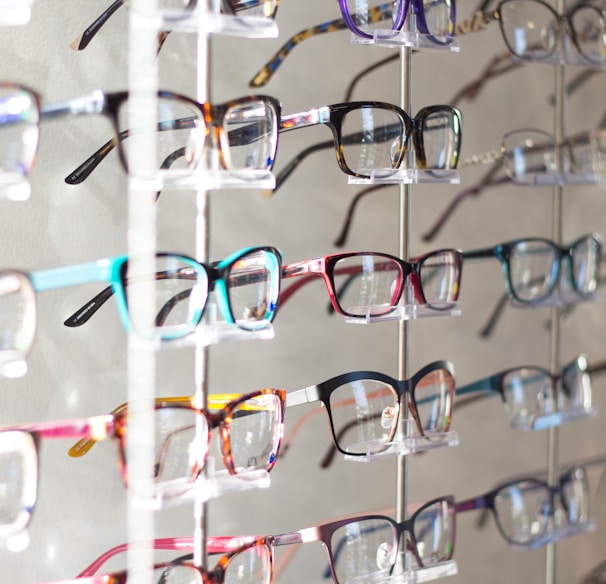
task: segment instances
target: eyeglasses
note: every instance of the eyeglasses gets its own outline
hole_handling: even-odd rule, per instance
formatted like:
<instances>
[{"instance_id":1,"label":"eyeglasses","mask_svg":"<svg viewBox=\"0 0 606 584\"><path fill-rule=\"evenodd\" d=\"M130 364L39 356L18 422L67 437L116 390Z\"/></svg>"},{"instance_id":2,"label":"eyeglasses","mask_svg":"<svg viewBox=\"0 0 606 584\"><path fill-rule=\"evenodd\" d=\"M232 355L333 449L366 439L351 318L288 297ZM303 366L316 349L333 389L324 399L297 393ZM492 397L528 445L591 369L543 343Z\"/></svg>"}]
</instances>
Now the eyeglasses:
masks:
<instances>
[{"instance_id":1,"label":"eyeglasses","mask_svg":"<svg viewBox=\"0 0 606 584\"><path fill-rule=\"evenodd\" d=\"M0 270L0 376L11 378L23 376L27 370L27 358L33 342L36 328L36 297L30 279L25 273L14 270Z\"/></svg>"},{"instance_id":2,"label":"eyeglasses","mask_svg":"<svg viewBox=\"0 0 606 584\"><path fill-rule=\"evenodd\" d=\"M344 17L322 23L309 28L303 29L286 41L270 60L257 72L249 83L249 87L258 87L266 85L284 62L293 49L303 41L323 34L345 30L350 28ZM448 38L479 31L484 30L488 23L483 13L477 13L463 23L456 24L447 36ZM391 19L394 12L393 3L385 3L372 6L368 9L368 25ZM439 4L441 8L444 19L451 19L454 25L455 13L455 3L452 1L447 4L443 2ZM449 27L450 23L442 21L441 29ZM446 6L450 6L451 12L447 15ZM441 43L448 39L440 38ZM395 61L397 56L392 57Z\"/></svg>"},{"instance_id":3,"label":"eyeglasses","mask_svg":"<svg viewBox=\"0 0 606 584\"><path fill-rule=\"evenodd\" d=\"M22 85L6 82L0 82L0 196L17 201L28 199L30 192L30 188L27 179L34 166L39 141L40 97L36 92Z\"/></svg>"},{"instance_id":4,"label":"eyeglasses","mask_svg":"<svg viewBox=\"0 0 606 584\"><path fill-rule=\"evenodd\" d=\"M580 133L565 140L559 144L547 133L537 130L522 130L510 132L504 136L500 150L473 157L460 161L458 165L459 170L478 164L493 164L490 170L475 184L463 190L455 196L435 222L422 236L423 241L432 241L452 216L458 205L468 198L478 196L487 188L507 185L511 183L526 185L580 184L602 182L606 176L606 130L599 129ZM345 245L357 206L366 196L390 185L378 184L363 189L354 196L346 213L343 226L334 244L339 247ZM503 167L506 172L506 177L496 177ZM559 171L560 160L564 160L564 171Z\"/></svg>"},{"instance_id":5,"label":"eyeglasses","mask_svg":"<svg viewBox=\"0 0 606 584\"><path fill-rule=\"evenodd\" d=\"M491 336L510 299L507 293L497 300L494 308L486 322L479 331L479 335L484 338L487 338ZM565 302L562 306L560 316L564 317L574 310L579 297L575 298L568 296L562 299ZM606 256L602 256L600 262L600 267L605 266L606 264ZM603 282L603 275L600 270L598 286ZM551 326L550 320L547 327Z\"/></svg>"},{"instance_id":6,"label":"eyeglasses","mask_svg":"<svg viewBox=\"0 0 606 584\"><path fill-rule=\"evenodd\" d=\"M498 21L505 44L514 57L524 60L535 61L543 61L551 59L570 61L570 39L580 56L579 63L600 65L604 63L606 46L603 33L606 24L605 13L597 6L584 2L576 5L565 14L559 14L547 3L540 0L503 0L491 14L486 14L487 22ZM558 55L558 40L561 35L565 35L565 54Z\"/></svg>"},{"instance_id":7,"label":"eyeglasses","mask_svg":"<svg viewBox=\"0 0 606 584\"><path fill-rule=\"evenodd\" d=\"M397 429L402 395L409 393L408 408L420 436L430 439L447 431L450 427L454 390L454 367L447 361L436 361L424 367L409 379L399 380L378 372L358 371L337 376L317 385L289 393L287 397L287 407L319 401L325 406L335 445L341 453L353 456L365 456L385 452L392 445Z\"/></svg>"},{"instance_id":8,"label":"eyeglasses","mask_svg":"<svg viewBox=\"0 0 606 584\"><path fill-rule=\"evenodd\" d=\"M155 308L160 314L155 323L154 332L162 340L181 338L191 333L202 320L211 290L215 290L220 311L224 320L244 330L259 330L272 321L276 312L280 288L281 254L274 247L254 247L241 250L214 264L203 264L187 256L167 253L156 253L155 270L150 274L131 274L132 269L126 256L103 259L96 262L34 272L29 274L35 291L42 291L67 286L97 282L107 282L111 285L103 290L64 322L65 326L74 327L83 325L112 295L116 295L119 314L125 329L143 334L131 318L129 307L132 298L137 298L137 291L155 281ZM181 298L177 310L162 313L162 308L175 297Z\"/></svg>"},{"instance_id":9,"label":"eyeglasses","mask_svg":"<svg viewBox=\"0 0 606 584\"><path fill-rule=\"evenodd\" d=\"M194 400L176 402L168 398L156 398L154 408L155 447L154 468L150 473L156 486L166 490L171 486L181 494L183 486L194 482L204 467L208 454L212 431L218 427L223 461L230 474L240 474L261 469L269 471L275 464L283 432L285 394L283 390L265 389L243 395L228 403L217 413L195 407ZM0 505L0 537L9 537L23 531L29 523L37 500L39 441L45 438L80 438L94 441L110 438L117 439L119 446L119 469L126 485L127 478L126 436L127 435L130 405L113 414L68 421L39 423L12 427L0 430L0 473L6 486ZM71 455L81 455L77 444L71 451Z\"/></svg>"},{"instance_id":10,"label":"eyeglasses","mask_svg":"<svg viewBox=\"0 0 606 584\"><path fill-rule=\"evenodd\" d=\"M157 94L157 150L155 168L165 172L173 167L176 161L180 161L179 176L190 176L195 169L203 167L204 153L207 146L217 151L218 163L223 169L256 171L272 169L277 149L278 122L281 110L279 102L270 96L247 96L221 104L199 103L182 95L160 90ZM43 108L42 117L48 119L63 115L104 114L111 119L114 129L114 136L67 176L64 181L69 184L78 184L85 180L116 146L125 171L141 178L149 178L146 173L133 167L133 152L143 143L148 142L150 137L148 129L139 130L128 127L130 112L137 108L130 98L128 92L121 92L106 94L97 91L91 95Z\"/></svg>"},{"instance_id":11,"label":"eyeglasses","mask_svg":"<svg viewBox=\"0 0 606 584\"><path fill-rule=\"evenodd\" d=\"M260 17L274 19L277 12L279 0L256 0L252 2L248 0L221 0L220 12L225 15L237 15L241 17ZM114 13L123 5L128 5L126 0L116 0L105 10L70 44L71 48L78 51L85 49ZM158 9L167 11L163 16L165 21L181 20L194 12L198 6L198 0L160 0ZM160 49L170 31L162 31L158 36L159 45L158 50Z\"/></svg>"},{"instance_id":12,"label":"eyeglasses","mask_svg":"<svg viewBox=\"0 0 606 584\"><path fill-rule=\"evenodd\" d=\"M526 366L507 369L480 380L457 388L456 395L461 396L479 392L499 392L514 427L529 428L537 430L556 425L567 419L591 414L592 410L592 389L586 356L582 355L561 369L561 373L555 374L539 366Z\"/></svg>"},{"instance_id":13,"label":"eyeglasses","mask_svg":"<svg viewBox=\"0 0 606 584\"><path fill-rule=\"evenodd\" d=\"M285 265L282 270L282 278L303 277L281 292L280 301L282 306L296 290L317 277L323 278L334 310L341 315L352 318L367 318L379 317L394 313L408 284L414 301L435 310L446 310L453 307L459 295L461 272L461 252L454 250L441 250L423 255L409 262L388 254L367 252L336 254L292 264Z\"/></svg>"},{"instance_id":14,"label":"eyeglasses","mask_svg":"<svg viewBox=\"0 0 606 584\"><path fill-rule=\"evenodd\" d=\"M430 41L436 44L447 44L451 42L455 26L456 12L454 0L441 0L426 4L418 0L399 0L393 4L381 3L381 0L375 0L370 3L356 3L350 0L339 0L339 4L343 18L348 28L355 34L363 38L370 39L374 38L374 32L381 29L377 24L377 11L381 16L380 21L386 20L391 22L391 33L401 30L410 8L414 15L417 32L427 36ZM391 39L394 35L388 32L387 36Z\"/></svg>"},{"instance_id":15,"label":"eyeglasses","mask_svg":"<svg viewBox=\"0 0 606 584\"><path fill-rule=\"evenodd\" d=\"M584 298L594 293L598 285L601 254L601 238L596 233L582 237L565 246L560 246L549 240L542 238L525 238L503 243L490 248L486 248L462 253L465 260L496 258L500 263L503 271L507 293L513 299L523 304L535 304L545 300L553 293L560 280L560 274L565 275L564 282L575 296Z\"/></svg>"},{"instance_id":16,"label":"eyeglasses","mask_svg":"<svg viewBox=\"0 0 606 584\"><path fill-rule=\"evenodd\" d=\"M534 478L518 479L505 483L482 495L456 503L456 513L476 509L487 509L492 512L501 535L512 546L535 549L566 535L579 532L587 528L590 523L589 512L589 488L584 469L580 467L575 467L560 476L557 485L551 486L545 481Z\"/></svg>"},{"instance_id":17,"label":"eyeglasses","mask_svg":"<svg viewBox=\"0 0 606 584\"><path fill-rule=\"evenodd\" d=\"M301 162L311 153L334 147L340 169L350 176L366 179L381 178L385 179L396 174L405 164L410 139L412 135L416 167L420 169L440 170L456 168L461 142L461 113L450 106L438 105L422 108L413 119L403 110L397 106L381 102L351 102L321 107L305 112L282 117L280 130L284 131L319 124L330 126L334 137L333 141L321 142L307 148L286 165L276 178L274 194Z\"/></svg>"}]
</instances>

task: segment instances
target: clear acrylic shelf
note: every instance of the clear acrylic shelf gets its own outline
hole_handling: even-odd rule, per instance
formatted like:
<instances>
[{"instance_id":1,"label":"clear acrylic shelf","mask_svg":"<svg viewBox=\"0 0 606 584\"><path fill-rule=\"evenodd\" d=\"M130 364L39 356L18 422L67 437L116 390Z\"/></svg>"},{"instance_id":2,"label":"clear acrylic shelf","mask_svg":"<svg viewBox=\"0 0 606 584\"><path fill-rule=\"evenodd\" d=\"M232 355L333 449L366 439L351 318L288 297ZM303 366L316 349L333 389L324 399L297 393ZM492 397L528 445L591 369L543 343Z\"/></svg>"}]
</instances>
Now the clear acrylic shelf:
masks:
<instances>
[{"instance_id":1,"label":"clear acrylic shelf","mask_svg":"<svg viewBox=\"0 0 606 584\"><path fill-rule=\"evenodd\" d=\"M424 436L414 435L413 424L412 420L406 419L406 437L402 440L394 441L390 443L385 443L378 440L371 440L367 442L352 445L349 450L357 452L365 450L367 454L361 455L345 454L343 459L361 462L369 462L386 457L411 454L435 449L445 447L457 446L459 443L458 434L454 431L434 433L428 433Z\"/></svg>"},{"instance_id":2,"label":"clear acrylic shelf","mask_svg":"<svg viewBox=\"0 0 606 584\"><path fill-rule=\"evenodd\" d=\"M588 172L582 174L566 173L562 174L558 173L539 173L534 176L533 182L521 183L525 186L539 186L592 185L599 184L604 181L604 174L597 169L596 171Z\"/></svg>"},{"instance_id":3,"label":"clear acrylic shelf","mask_svg":"<svg viewBox=\"0 0 606 584\"><path fill-rule=\"evenodd\" d=\"M532 550L540 548L563 539L579 535L585 533L589 533L595 531L596 527L596 523L592 520L588 520L574 525L565 525L557 527L548 531L532 542L532 544L528 546L523 546L512 544L509 546L516 549L527 550Z\"/></svg>"},{"instance_id":4,"label":"clear acrylic shelf","mask_svg":"<svg viewBox=\"0 0 606 584\"><path fill-rule=\"evenodd\" d=\"M161 170L157 176L149 179L130 177L134 184L134 188L151 189L159 193L165 188L200 189L210 190L225 189L275 189L275 177L271 171L259 170L210 170L200 169L193 172L184 170Z\"/></svg>"},{"instance_id":5,"label":"clear acrylic shelf","mask_svg":"<svg viewBox=\"0 0 606 584\"><path fill-rule=\"evenodd\" d=\"M451 316L460 316L461 312L459 303L446 303L418 304L411 302L394 307L392 311L387 314L376 316L372 314L373 310L378 309L384 310L386 307L349 307L346 309L349 313L360 314L364 318L357 318L348 316L344 317L345 322L355 324L368 324L388 321L411 320L428 317Z\"/></svg>"},{"instance_id":6,"label":"clear acrylic shelf","mask_svg":"<svg viewBox=\"0 0 606 584\"><path fill-rule=\"evenodd\" d=\"M559 306L567 306L597 300L599 294L595 293L588 296L582 296L568 288L567 282L565 278L561 278L561 282L562 286L559 294L553 294L541 301L530 304L520 302L514 299L509 299L509 304L515 308L533 308Z\"/></svg>"},{"instance_id":7,"label":"clear acrylic shelf","mask_svg":"<svg viewBox=\"0 0 606 584\"><path fill-rule=\"evenodd\" d=\"M417 31L396 31L388 29L378 29L373 32L373 38L367 38L361 37L355 34L351 35L351 43L361 45L373 45L383 47L407 47L429 51L442 52L446 51L453 52L460 52L460 47L457 41L452 38L424 34Z\"/></svg>"},{"instance_id":8,"label":"clear acrylic shelf","mask_svg":"<svg viewBox=\"0 0 606 584\"><path fill-rule=\"evenodd\" d=\"M217 306L212 303L207 305L205 315L206 321L202 323L190 334L184 337L167 340L158 340L156 343L156 350L162 350L173 348L192 347L202 345L207 346L230 341L269 340L274 338L274 326L270 323L266 323L264 327L253 331L241 329L237 325L223 321L218 320L217 315Z\"/></svg>"},{"instance_id":9,"label":"clear acrylic shelf","mask_svg":"<svg viewBox=\"0 0 606 584\"><path fill-rule=\"evenodd\" d=\"M539 431L564 424L565 423L596 416L598 410L593 406L577 406L561 410L535 415L526 415L518 414L512 419L511 424L513 429L517 429L531 431Z\"/></svg>"},{"instance_id":10,"label":"clear acrylic shelf","mask_svg":"<svg viewBox=\"0 0 606 584\"><path fill-rule=\"evenodd\" d=\"M520 59L512 55L511 58L514 62L524 63L533 62L533 63L556 64L564 66L579 66L596 69L606 69L606 63L598 64L592 62L580 55L576 49L571 43L570 37L567 33L564 37L564 48L558 42L558 49L552 54L548 56L543 56L539 59Z\"/></svg>"},{"instance_id":11,"label":"clear acrylic shelf","mask_svg":"<svg viewBox=\"0 0 606 584\"><path fill-rule=\"evenodd\" d=\"M278 27L274 19L265 17L244 17L232 15L222 14L217 10L207 10L200 5L192 11L176 10L164 10L160 12L160 21L159 29L193 33L209 33L251 38L276 38L278 34Z\"/></svg>"},{"instance_id":12,"label":"clear acrylic shelf","mask_svg":"<svg viewBox=\"0 0 606 584\"><path fill-rule=\"evenodd\" d=\"M207 476L200 476L195 482L190 483L185 480L175 480L156 486L153 497L149 498L135 497L135 503L138 507L155 510L164 509L194 501L203 502L230 493L240 492L269 487L271 482L269 474L266 470L258 470L231 476L227 470L214 472L209 466L214 468L213 460L210 456L206 465Z\"/></svg>"},{"instance_id":13,"label":"clear acrylic shelf","mask_svg":"<svg viewBox=\"0 0 606 584\"><path fill-rule=\"evenodd\" d=\"M5 26L18 26L27 24L30 20L31 16L31 12L32 0L0 0L0 25Z\"/></svg>"},{"instance_id":14,"label":"clear acrylic shelf","mask_svg":"<svg viewBox=\"0 0 606 584\"><path fill-rule=\"evenodd\" d=\"M455 560L444 561L424 568L417 567L411 553L407 551L405 554L405 567L398 570L397 565L394 569L394 573L390 575L383 572L379 572L361 577L347 578L343 584L414 584L426 582L449 576L455 575L459 572Z\"/></svg>"},{"instance_id":15,"label":"clear acrylic shelf","mask_svg":"<svg viewBox=\"0 0 606 584\"><path fill-rule=\"evenodd\" d=\"M391 169L386 168L382 169L361 169L357 172L370 175L370 178L363 178L352 176L348 176L348 183L357 185L370 184L408 184L431 183L438 183L459 184L460 180L460 175L458 170L454 169L432 169L407 168Z\"/></svg>"}]
</instances>

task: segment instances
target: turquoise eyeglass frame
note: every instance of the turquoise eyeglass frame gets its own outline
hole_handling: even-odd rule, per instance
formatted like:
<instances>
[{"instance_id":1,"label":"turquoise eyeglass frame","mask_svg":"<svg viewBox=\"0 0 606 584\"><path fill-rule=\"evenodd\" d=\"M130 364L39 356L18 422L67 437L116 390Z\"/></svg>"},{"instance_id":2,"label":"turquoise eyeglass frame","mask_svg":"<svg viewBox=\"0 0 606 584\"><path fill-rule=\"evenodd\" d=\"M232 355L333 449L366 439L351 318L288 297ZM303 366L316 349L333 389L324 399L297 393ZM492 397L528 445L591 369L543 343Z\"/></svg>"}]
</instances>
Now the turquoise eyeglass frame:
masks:
<instances>
[{"instance_id":1,"label":"turquoise eyeglass frame","mask_svg":"<svg viewBox=\"0 0 606 584\"><path fill-rule=\"evenodd\" d=\"M272 321L276 313L280 289L282 258L281 252L269 246L243 248L218 262L205 265L186 255L170 253L157 253L156 258L173 257L192 269L196 280L203 271L208 285L205 303L190 316L188 325L183 330L167 332L162 332L160 326L158 333L162 340L180 338L191 333L200 322L207 304L210 292L214 290L217 294L217 304L223 320L246 330L252 330L260 328ZM66 326L74 327L84 325L111 296L115 294L120 319L126 331L137 332L129 316L124 285L128 260L128 256L123 255L99 260L93 262L38 271L29 274L34 290L38 292L64 287L100 282L111 284L85 304L64 322ZM234 264L249 255L261 252L266 253L268 259L266 268L270 275L270 295L272 301L268 303L264 316L253 324L257 326L245 327L236 322L232 311L226 279ZM191 293L192 288L186 292Z\"/></svg>"}]
</instances>

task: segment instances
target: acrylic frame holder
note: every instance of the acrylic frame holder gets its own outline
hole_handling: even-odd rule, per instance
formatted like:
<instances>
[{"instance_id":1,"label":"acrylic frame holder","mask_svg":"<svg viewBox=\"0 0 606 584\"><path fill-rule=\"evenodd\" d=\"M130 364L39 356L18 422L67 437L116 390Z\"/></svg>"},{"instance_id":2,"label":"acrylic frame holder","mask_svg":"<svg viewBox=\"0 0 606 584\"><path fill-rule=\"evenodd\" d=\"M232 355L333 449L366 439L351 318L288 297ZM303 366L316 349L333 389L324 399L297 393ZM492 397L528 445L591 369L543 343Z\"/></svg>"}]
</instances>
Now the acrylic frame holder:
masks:
<instances>
[{"instance_id":1,"label":"acrylic frame holder","mask_svg":"<svg viewBox=\"0 0 606 584\"><path fill-rule=\"evenodd\" d=\"M517 415L511 421L511 427L514 429L529 431L539 431L562 425L562 424L597 416L597 409L591 405L589 406L578 406L548 413L530 416L523 416Z\"/></svg>"},{"instance_id":2,"label":"acrylic frame holder","mask_svg":"<svg viewBox=\"0 0 606 584\"><path fill-rule=\"evenodd\" d=\"M216 304L210 303L206 306L205 315L205 320L190 334L181 338L165 340L157 340L155 343L157 351L173 348L191 347L200 346L208 346L224 342L233 341L270 340L274 338L274 328L272 324L268 322L261 328L257 330L244 330L234 324L219 320L217 317L218 310Z\"/></svg>"},{"instance_id":3,"label":"acrylic frame holder","mask_svg":"<svg viewBox=\"0 0 606 584\"><path fill-rule=\"evenodd\" d=\"M209 456L206 461L203 473L195 482L188 482L181 480L175 480L162 485L156 485L153 496L149 498L135 495L134 500L137 507L155 510L165 509L193 501L200 503L231 493L249 491L255 489L266 488L270 486L271 481L268 471L262 469L233 475L226 470L215 470L215 462L213 457Z\"/></svg>"},{"instance_id":4,"label":"acrylic frame holder","mask_svg":"<svg viewBox=\"0 0 606 584\"><path fill-rule=\"evenodd\" d=\"M191 12L176 10L160 10L160 21L157 29L193 33L219 34L249 38L276 38L279 32L278 27L274 19L265 17L243 17L220 13L219 7L212 7L209 11L199 6Z\"/></svg>"},{"instance_id":5,"label":"acrylic frame holder","mask_svg":"<svg viewBox=\"0 0 606 584\"><path fill-rule=\"evenodd\" d=\"M356 444L356 451L360 451L362 446L366 448L366 454L362 455L344 454L344 460L350 460L358 462L371 462L378 459L395 456L411 454L435 449L445 447L457 446L459 441L457 432L452 431L435 433L431 433L425 436L414 435L414 427L412 419L405 419L405 437L401 440L394 440L393 442L385 444L377 440ZM382 447L380 451L375 451L378 447Z\"/></svg>"},{"instance_id":6,"label":"acrylic frame holder","mask_svg":"<svg viewBox=\"0 0 606 584\"><path fill-rule=\"evenodd\" d=\"M420 568L412 567L415 563L412 558L412 553L408 551L404 553L404 558L405 567L400 572L395 573L397 566L394 570L394 574L386 575L380 573L368 575L363 577L347 579L344 584L418 584L458 574L458 568L455 560L450 560L438 563L427 567Z\"/></svg>"},{"instance_id":7,"label":"acrylic frame holder","mask_svg":"<svg viewBox=\"0 0 606 584\"><path fill-rule=\"evenodd\" d=\"M525 309L532 308L551 307L555 306L560 307L574 305L586 302L595 302L598 298L598 293L595 292L587 296L582 296L571 290L565 285L562 289L559 294L552 294L543 300L531 304L523 303L511 298L509 300L509 304L514 308L520 308Z\"/></svg>"},{"instance_id":8,"label":"acrylic frame holder","mask_svg":"<svg viewBox=\"0 0 606 584\"><path fill-rule=\"evenodd\" d=\"M558 49L551 55L546 58L536 59L521 59L513 55L511 57L512 61L518 63L541 63L553 65L568 66L578 66L596 69L606 69L606 63L601 65L593 63L579 54L576 48L571 44L569 35L565 35L564 46L563 50L558 42Z\"/></svg>"},{"instance_id":9,"label":"acrylic frame holder","mask_svg":"<svg viewBox=\"0 0 606 584\"><path fill-rule=\"evenodd\" d=\"M515 544L510 544L511 548L523 550L535 550L552 543L558 542L564 539L585 533L589 533L596 530L596 523L592 520L587 520L587 521L574 525L568 525L549 530L530 544L527 546L523 546Z\"/></svg>"},{"instance_id":10,"label":"acrylic frame holder","mask_svg":"<svg viewBox=\"0 0 606 584\"><path fill-rule=\"evenodd\" d=\"M369 175L369 178L364 178L352 176L348 176L348 184L362 185L381 184L409 184L432 183L460 184L460 175L458 170L454 169L422 169L411 167L409 168L387 169L362 169L359 171Z\"/></svg>"}]
</instances>

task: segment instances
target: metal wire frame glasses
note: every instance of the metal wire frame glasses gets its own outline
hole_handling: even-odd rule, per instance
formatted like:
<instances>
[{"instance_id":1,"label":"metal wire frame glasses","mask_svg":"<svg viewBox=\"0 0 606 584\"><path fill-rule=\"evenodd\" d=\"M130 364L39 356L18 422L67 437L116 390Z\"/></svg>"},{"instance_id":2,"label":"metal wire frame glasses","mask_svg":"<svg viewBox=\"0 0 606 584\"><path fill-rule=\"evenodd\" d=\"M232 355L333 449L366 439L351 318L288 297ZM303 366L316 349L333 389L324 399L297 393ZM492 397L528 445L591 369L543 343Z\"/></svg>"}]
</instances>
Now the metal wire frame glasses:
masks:
<instances>
[{"instance_id":1,"label":"metal wire frame glasses","mask_svg":"<svg viewBox=\"0 0 606 584\"><path fill-rule=\"evenodd\" d=\"M230 475L260 469L271 470L276 462L283 433L285 402L285 391L276 389L265 389L238 396L214 412L196 407L193 398L177 400L169 398L157 398L154 403L155 426L156 430L154 468L149 470L157 486L172 485L181 489L198 478L204 467L209 453L212 430L219 429L222 459ZM0 455L3 472L7 474L7 491L2 500L1 509L0 537L7 538L24 530L30 521L36 505L39 469L39 444L43 438L77 438L81 440L69 452L74 456L82 456L96 441L112 438L118 442L118 466L124 485L128 484L128 463L126 453L126 437L129 419L138 413L136 404L129 404L110 414L72 420L44 422L12 426L0 429ZM249 444L251 437L257 438Z\"/></svg>"}]
</instances>

